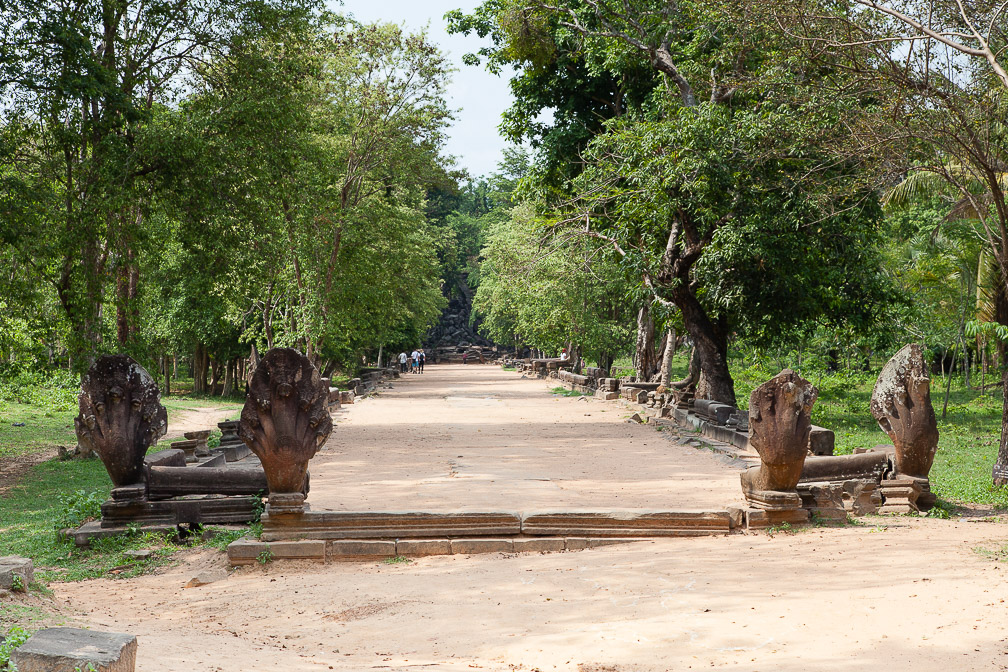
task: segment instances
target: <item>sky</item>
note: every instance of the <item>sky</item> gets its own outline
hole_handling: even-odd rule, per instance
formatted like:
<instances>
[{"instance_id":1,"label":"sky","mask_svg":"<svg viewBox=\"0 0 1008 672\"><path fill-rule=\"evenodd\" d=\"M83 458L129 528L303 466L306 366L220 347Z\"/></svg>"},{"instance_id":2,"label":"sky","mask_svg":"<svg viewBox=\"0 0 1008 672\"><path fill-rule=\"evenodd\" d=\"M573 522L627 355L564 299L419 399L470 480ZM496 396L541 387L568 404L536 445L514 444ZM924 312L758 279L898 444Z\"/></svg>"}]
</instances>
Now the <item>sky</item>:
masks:
<instances>
[{"instance_id":1,"label":"sky","mask_svg":"<svg viewBox=\"0 0 1008 672\"><path fill-rule=\"evenodd\" d=\"M507 74L499 76L488 73L483 66L473 67L461 63L464 53L475 52L487 43L475 36L450 35L446 31L445 13L451 9L473 10L479 3L475 0L343 0L342 5L336 0L329 0L330 8L365 22L386 21L402 25L411 30L427 28L430 39L446 53L456 69L447 91L450 106L456 110L456 120L448 133L445 153L457 157L458 166L467 169L473 177L485 175L495 171L507 142L501 138L497 129L503 112L512 103Z\"/></svg>"}]
</instances>

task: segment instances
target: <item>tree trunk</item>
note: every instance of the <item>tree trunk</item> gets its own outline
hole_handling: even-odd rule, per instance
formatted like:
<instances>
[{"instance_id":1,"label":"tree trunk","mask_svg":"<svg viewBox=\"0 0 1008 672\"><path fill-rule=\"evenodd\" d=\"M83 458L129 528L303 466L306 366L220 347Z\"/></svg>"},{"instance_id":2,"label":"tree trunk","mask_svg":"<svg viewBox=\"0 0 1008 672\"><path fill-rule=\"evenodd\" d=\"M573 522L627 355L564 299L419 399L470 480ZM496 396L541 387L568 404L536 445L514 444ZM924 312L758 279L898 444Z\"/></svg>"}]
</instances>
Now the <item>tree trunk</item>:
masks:
<instances>
[{"instance_id":1,"label":"tree trunk","mask_svg":"<svg viewBox=\"0 0 1008 672\"><path fill-rule=\"evenodd\" d=\"M1008 388L1008 366L1004 366L1004 360L1002 360L1003 369L1001 382L1003 399L1002 414L1002 426L998 454L992 472L993 484L996 486L1003 486L1008 485L1008 393L1004 393Z\"/></svg>"},{"instance_id":2,"label":"tree trunk","mask_svg":"<svg viewBox=\"0 0 1008 672\"><path fill-rule=\"evenodd\" d=\"M650 381L657 371L657 364L655 354L654 334L655 328L654 322L650 314L650 305L646 303L639 309L637 324L637 337L634 361L638 381Z\"/></svg>"},{"instance_id":3,"label":"tree trunk","mask_svg":"<svg viewBox=\"0 0 1008 672\"><path fill-rule=\"evenodd\" d=\"M230 359L225 362L225 376L221 397L229 397L233 395L234 391L234 370L237 365L235 359Z\"/></svg>"},{"instance_id":4,"label":"tree trunk","mask_svg":"<svg viewBox=\"0 0 1008 672\"><path fill-rule=\"evenodd\" d=\"M670 328L667 333L665 346L662 359L660 379L661 385L668 389L671 383L671 363L676 351L676 347L677 335L675 329Z\"/></svg>"},{"instance_id":5,"label":"tree trunk","mask_svg":"<svg viewBox=\"0 0 1008 672\"><path fill-rule=\"evenodd\" d=\"M209 388L209 392L212 396L217 394L217 385L220 380L221 365L221 361L211 361L210 366L211 379Z\"/></svg>"},{"instance_id":6,"label":"tree trunk","mask_svg":"<svg viewBox=\"0 0 1008 672\"><path fill-rule=\"evenodd\" d=\"M171 394L171 381L172 363L169 355L165 354L162 358L164 373L164 384L163 395L167 396Z\"/></svg>"},{"instance_id":7,"label":"tree trunk","mask_svg":"<svg viewBox=\"0 0 1008 672\"><path fill-rule=\"evenodd\" d=\"M998 361L1001 363L1002 371L1001 385L1003 401L1002 408L1002 424L998 454L992 470L993 483L997 486L1008 485L1008 350L1005 343L998 339L997 344ZM997 285L998 290L995 294L995 312L997 321L1001 324L1008 324L1008 298L1004 280Z\"/></svg>"},{"instance_id":8,"label":"tree trunk","mask_svg":"<svg viewBox=\"0 0 1008 672\"><path fill-rule=\"evenodd\" d=\"M727 365L727 338L723 330L711 320L695 296L689 289L680 286L673 290L674 301L682 312L686 328L694 344L694 354L698 360L700 371L700 378L697 382L696 398L712 400L736 406L734 383Z\"/></svg>"}]
</instances>

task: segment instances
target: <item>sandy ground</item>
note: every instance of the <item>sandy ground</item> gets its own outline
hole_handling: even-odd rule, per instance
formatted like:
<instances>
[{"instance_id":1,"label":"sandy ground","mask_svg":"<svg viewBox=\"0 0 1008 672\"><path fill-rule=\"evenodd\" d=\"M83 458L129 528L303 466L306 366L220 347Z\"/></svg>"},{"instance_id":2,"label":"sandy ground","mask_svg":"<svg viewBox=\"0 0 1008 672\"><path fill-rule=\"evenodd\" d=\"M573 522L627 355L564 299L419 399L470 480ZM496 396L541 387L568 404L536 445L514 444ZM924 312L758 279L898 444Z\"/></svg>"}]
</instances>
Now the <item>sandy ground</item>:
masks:
<instances>
[{"instance_id":1,"label":"sandy ground","mask_svg":"<svg viewBox=\"0 0 1008 672\"><path fill-rule=\"evenodd\" d=\"M626 421L631 412L618 403L553 395L547 382L527 379L493 366L428 366L424 375L408 374L374 398L366 398L342 411L329 441L311 463L311 507L316 510L464 510L615 509L722 510L730 503L742 503L737 466L731 467L726 458L706 450L682 449L671 443L669 435Z\"/></svg>"},{"instance_id":2,"label":"sandy ground","mask_svg":"<svg viewBox=\"0 0 1008 672\"><path fill-rule=\"evenodd\" d=\"M373 562L329 564L279 563L241 568L206 586L183 588L192 576L226 567L224 555L208 550L185 553L180 564L150 577L53 585L56 601L65 615L91 627L136 634L139 640L138 669L144 672L283 670L565 670L603 672L729 668L745 670L957 670L1008 670L1008 596L1002 566L975 551L1007 543L1008 528L1003 519L944 520L870 517L861 526L642 542L569 553L431 557L400 564ZM313 467L312 506L357 508L366 504L385 509L462 505L527 508L635 506L706 509L721 494L737 502L737 469L706 451L677 446L652 429L624 423L617 405L550 398L542 381L527 381L489 367L431 367L423 378L409 376L381 395L343 411L333 439ZM681 465L687 475L661 471Z\"/></svg>"}]
</instances>

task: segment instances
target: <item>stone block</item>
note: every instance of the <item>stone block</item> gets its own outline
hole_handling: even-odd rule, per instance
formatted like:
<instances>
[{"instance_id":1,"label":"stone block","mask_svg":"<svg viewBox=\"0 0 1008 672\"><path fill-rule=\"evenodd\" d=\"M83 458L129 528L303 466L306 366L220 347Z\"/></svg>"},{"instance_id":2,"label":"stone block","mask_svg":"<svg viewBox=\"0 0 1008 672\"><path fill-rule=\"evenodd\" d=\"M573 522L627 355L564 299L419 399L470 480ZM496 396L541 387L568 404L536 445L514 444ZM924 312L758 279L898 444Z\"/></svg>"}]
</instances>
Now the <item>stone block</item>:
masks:
<instances>
[{"instance_id":1,"label":"stone block","mask_svg":"<svg viewBox=\"0 0 1008 672\"><path fill-rule=\"evenodd\" d=\"M396 541L396 555L407 556L416 556L443 555L452 553L451 542L447 539L401 539Z\"/></svg>"},{"instance_id":2,"label":"stone block","mask_svg":"<svg viewBox=\"0 0 1008 672\"><path fill-rule=\"evenodd\" d=\"M844 508L853 515L859 516L877 513L882 504L882 498L877 482L864 480L848 480L842 482L842 492Z\"/></svg>"},{"instance_id":3,"label":"stone block","mask_svg":"<svg viewBox=\"0 0 1008 672\"><path fill-rule=\"evenodd\" d=\"M532 513L525 515L522 521L522 533L529 535L588 537L640 537L663 536L692 536L728 533L730 524L727 512L683 512L639 511L613 512L568 511Z\"/></svg>"},{"instance_id":4,"label":"stone block","mask_svg":"<svg viewBox=\"0 0 1008 672\"><path fill-rule=\"evenodd\" d=\"M589 546L589 541L587 538L577 537L569 537L565 539L565 550L570 551L578 551L587 549Z\"/></svg>"},{"instance_id":5,"label":"stone block","mask_svg":"<svg viewBox=\"0 0 1008 672\"><path fill-rule=\"evenodd\" d=\"M808 449L812 455L821 456L832 456L834 452L835 442L835 436L833 431L828 429L813 425L810 429Z\"/></svg>"},{"instance_id":6,"label":"stone block","mask_svg":"<svg viewBox=\"0 0 1008 672\"><path fill-rule=\"evenodd\" d=\"M471 538L467 539L451 539L452 554L471 554L505 552L513 552L514 548L512 539Z\"/></svg>"},{"instance_id":7,"label":"stone block","mask_svg":"<svg viewBox=\"0 0 1008 672\"><path fill-rule=\"evenodd\" d=\"M275 541L268 542L244 538L231 543L227 550L229 563L233 565L242 565L253 564L261 559L276 560L285 559L326 561L326 542L322 540Z\"/></svg>"},{"instance_id":8,"label":"stone block","mask_svg":"<svg viewBox=\"0 0 1008 672\"><path fill-rule=\"evenodd\" d=\"M0 588L10 590L15 589L15 583L21 584L17 588L24 590L34 579L33 563L31 559L19 556L5 556L0 558Z\"/></svg>"},{"instance_id":9,"label":"stone block","mask_svg":"<svg viewBox=\"0 0 1008 672\"><path fill-rule=\"evenodd\" d=\"M745 512L741 507L735 506L731 506L726 509L729 516L729 521L730 529L741 529L745 527Z\"/></svg>"},{"instance_id":10,"label":"stone block","mask_svg":"<svg viewBox=\"0 0 1008 672\"><path fill-rule=\"evenodd\" d=\"M327 557L334 559L366 559L394 557L397 553L397 543L392 540L339 540L326 542Z\"/></svg>"},{"instance_id":11,"label":"stone block","mask_svg":"<svg viewBox=\"0 0 1008 672\"><path fill-rule=\"evenodd\" d=\"M810 514L806 509L800 508L789 510L769 510L749 508L746 512L747 529L765 529L786 524L791 526L806 525L810 519Z\"/></svg>"},{"instance_id":12,"label":"stone block","mask_svg":"<svg viewBox=\"0 0 1008 672\"><path fill-rule=\"evenodd\" d=\"M607 401L614 400L619 398L619 393L612 391L606 391L602 389L596 390L595 396L596 398Z\"/></svg>"},{"instance_id":13,"label":"stone block","mask_svg":"<svg viewBox=\"0 0 1008 672\"><path fill-rule=\"evenodd\" d=\"M500 535L515 535L521 532L521 520L517 513L498 512L488 513L472 512L450 513L412 512L362 512L308 511L302 514L278 516L263 515L263 540L307 538L317 539L398 539L464 537L488 537Z\"/></svg>"},{"instance_id":14,"label":"stone block","mask_svg":"<svg viewBox=\"0 0 1008 672\"><path fill-rule=\"evenodd\" d=\"M532 538L517 538L513 540L513 550L516 552L556 552L566 550L566 544L563 538L534 537Z\"/></svg>"},{"instance_id":15,"label":"stone block","mask_svg":"<svg viewBox=\"0 0 1008 672\"><path fill-rule=\"evenodd\" d=\"M19 672L71 672L87 669L89 664L98 672L134 672L136 663L137 643L136 637L131 634L103 632L65 627L41 629L12 653L11 661Z\"/></svg>"}]
</instances>

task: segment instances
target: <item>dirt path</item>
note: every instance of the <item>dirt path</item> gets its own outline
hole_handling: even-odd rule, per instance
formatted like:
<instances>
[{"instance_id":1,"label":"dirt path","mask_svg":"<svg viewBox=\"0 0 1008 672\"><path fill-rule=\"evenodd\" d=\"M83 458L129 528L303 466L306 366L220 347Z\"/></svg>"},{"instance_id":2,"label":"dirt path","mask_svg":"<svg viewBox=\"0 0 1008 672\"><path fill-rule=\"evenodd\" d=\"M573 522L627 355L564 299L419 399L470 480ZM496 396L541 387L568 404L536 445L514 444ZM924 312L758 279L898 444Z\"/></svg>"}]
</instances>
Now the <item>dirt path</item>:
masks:
<instances>
[{"instance_id":1,"label":"dirt path","mask_svg":"<svg viewBox=\"0 0 1008 672\"><path fill-rule=\"evenodd\" d=\"M729 668L744 670L954 671L1008 670L1008 613L1002 565L973 550L1000 547L1008 538L1005 520L948 521L910 518L868 518L863 525L776 535L758 534L643 542L568 553L429 557L407 563L273 564L243 568L200 588L182 588L195 574L225 567L224 555L204 550L185 555L179 565L157 575L119 581L102 580L52 586L65 614L91 627L134 633L139 639L138 671L148 672L284 670L559 670L603 672ZM721 494L737 500L738 471L708 452L674 445L652 429L626 424L616 406L549 396L543 381L527 381L489 367L430 367L423 378L408 376L390 389L343 412L332 441L312 467L311 506L430 505L501 502L497 508L577 504L652 506L664 491L677 506L691 503L690 481L701 509Z\"/></svg>"}]
</instances>

